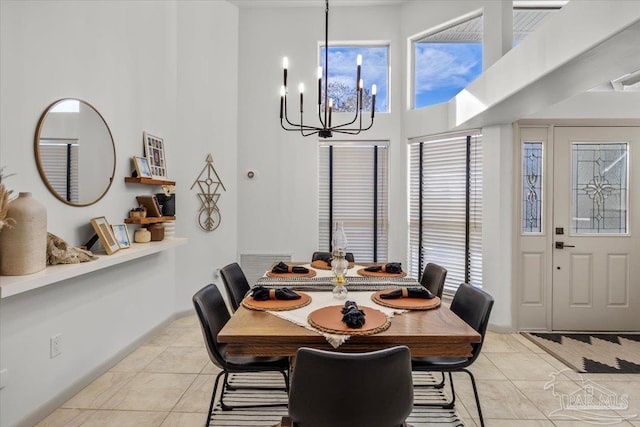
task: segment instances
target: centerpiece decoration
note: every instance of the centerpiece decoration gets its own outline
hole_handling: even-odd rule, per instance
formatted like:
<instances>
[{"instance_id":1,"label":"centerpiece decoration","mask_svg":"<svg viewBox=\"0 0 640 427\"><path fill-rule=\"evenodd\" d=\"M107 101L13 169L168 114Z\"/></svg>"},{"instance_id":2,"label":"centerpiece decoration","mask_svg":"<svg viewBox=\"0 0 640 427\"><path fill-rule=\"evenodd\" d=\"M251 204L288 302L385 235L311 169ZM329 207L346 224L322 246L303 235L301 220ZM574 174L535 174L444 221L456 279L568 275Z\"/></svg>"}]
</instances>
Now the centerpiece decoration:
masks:
<instances>
[{"instance_id":1,"label":"centerpiece decoration","mask_svg":"<svg viewBox=\"0 0 640 427\"><path fill-rule=\"evenodd\" d=\"M334 280L335 286L333 290L334 299L346 299L348 294L345 277L348 267L348 263L346 259L347 240L342 221L336 221L332 241L332 258L331 265L334 276Z\"/></svg>"}]
</instances>

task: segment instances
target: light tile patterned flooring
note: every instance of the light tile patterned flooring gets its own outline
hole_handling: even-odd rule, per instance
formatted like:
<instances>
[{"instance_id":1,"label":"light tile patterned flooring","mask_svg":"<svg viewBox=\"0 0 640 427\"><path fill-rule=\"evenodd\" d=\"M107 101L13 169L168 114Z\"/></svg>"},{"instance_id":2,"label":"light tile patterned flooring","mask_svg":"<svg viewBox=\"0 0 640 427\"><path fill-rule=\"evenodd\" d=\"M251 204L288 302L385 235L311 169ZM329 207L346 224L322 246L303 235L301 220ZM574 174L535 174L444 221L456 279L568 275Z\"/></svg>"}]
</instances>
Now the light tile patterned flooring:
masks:
<instances>
[{"instance_id":1,"label":"light tile patterned flooring","mask_svg":"<svg viewBox=\"0 0 640 427\"><path fill-rule=\"evenodd\" d=\"M141 346L45 418L38 426L109 426L126 427L131 426L200 427L204 425L211 391L218 371L209 360L196 315L176 320L160 333ZM544 388L552 373L562 371L558 376L555 391L565 395L579 389L580 376L532 343L518 334L501 334L488 332L482 352L472 369L477 380L487 427L542 427L546 426L573 427L589 425L583 421L562 420L550 417L551 412L560 408L560 398ZM614 425L640 427L640 375L608 374L583 374L581 378L591 380L620 396L628 394L629 409L620 412L627 420ZM479 426L471 385L465 373L456 376L457 411L468 427Z\"/></svg>"}]
</instances>

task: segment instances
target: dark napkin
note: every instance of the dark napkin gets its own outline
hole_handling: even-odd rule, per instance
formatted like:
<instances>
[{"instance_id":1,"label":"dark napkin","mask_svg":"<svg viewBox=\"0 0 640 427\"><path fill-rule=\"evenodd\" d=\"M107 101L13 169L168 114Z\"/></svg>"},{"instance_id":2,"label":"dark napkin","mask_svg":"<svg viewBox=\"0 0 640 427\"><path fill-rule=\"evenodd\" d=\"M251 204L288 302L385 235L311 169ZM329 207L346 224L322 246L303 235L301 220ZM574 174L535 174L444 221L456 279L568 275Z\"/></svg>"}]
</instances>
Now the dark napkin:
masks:
<instances>
[{"instance_id":1,"label":"dark napkin","mask_svg":"<svg viewBox=\"0 0 640 427\"><path fill-rule=\"evenodd\" d=\"M302 297L290 289L286 288L275 289L275 300L294 300L299 299ZM263 286L256 286L252 289L251 294L254 300L263 301L271 299L269 289Z\"/></svg>"},{"instance_id":2,"label":"dark napkin","mask_svg":"<svg viewBox=\"0 0 640 427\"><path fill-rule=\"evenodd\" d=\"M428 289L420 287L414 288L406 288L407 292L407 298L413 298L432 299L435 297ZM395 299L402 298L402 292L403 288L397 289L387 293L378 294L381 299Z\"/></svg>"},{"instance_id":3,"label":"dark napkin","mask_svg":"<svg viewBox=\"0 0 640 427\"><path fill-rule=\"evenodd\" d=\"M360 310L357 305L354 301L347 301L341 311L343 315L342 321L350 328L361 328L365 323L365 315L364 311Z\"/></svg>"},{"instance_id":4,"label":"dark napkin","mask_svg":"<svg viewBox=\"0 0 640 427\"><path fill-rule=\"evenodd\" d=\"M383 272L383 271L390 274L397 274L402 273L401 263L388 263L384 266L384 270L382 266L375 266L367 267L366 266L365 271L372 272Z\"/></svg>"},{"instance_id":5,"label":"dark napkin","mask_svg":"<svg viewBox=\"0 0 640 427\"><path fill-rule=\"evenodd\" d=\"M290 266L286 264L283 262L279 262L277 265L272 268L272 272L275 273L289 273L306 274L310 272L307 268L300 266Z\"/></svg>"}]
</instances>

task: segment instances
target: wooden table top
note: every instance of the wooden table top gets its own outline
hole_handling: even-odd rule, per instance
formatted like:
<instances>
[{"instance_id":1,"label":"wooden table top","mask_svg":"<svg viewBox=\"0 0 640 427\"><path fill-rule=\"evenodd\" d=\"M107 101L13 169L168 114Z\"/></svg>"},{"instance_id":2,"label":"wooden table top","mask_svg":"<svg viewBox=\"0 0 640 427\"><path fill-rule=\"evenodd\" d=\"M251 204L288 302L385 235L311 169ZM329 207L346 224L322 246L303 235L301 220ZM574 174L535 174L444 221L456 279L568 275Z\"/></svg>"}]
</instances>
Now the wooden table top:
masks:
<instances>
[{"instance_id":1,"label":"wooden table top","mask_svg":"<svg viewBox=\"0 0 640 427\"><path fill-rule=\"evenodd\" d=\"M237 355L270 356L294 356L298 348L303 346L345 352L365 352L403 344L409 347L413 356L452 356L467 357L471 355L471 344L480 342L481 338L477 332L451 311L448 307L442 305L433 310L417 310L395 315L391 320L391 325L388 330L374 335L362 336L353 336L335 350L322 335L266 312L247 309L241 306L234 314L218 335L219 342L228 344L228 354Z\"/></svg>"}]
</instances>

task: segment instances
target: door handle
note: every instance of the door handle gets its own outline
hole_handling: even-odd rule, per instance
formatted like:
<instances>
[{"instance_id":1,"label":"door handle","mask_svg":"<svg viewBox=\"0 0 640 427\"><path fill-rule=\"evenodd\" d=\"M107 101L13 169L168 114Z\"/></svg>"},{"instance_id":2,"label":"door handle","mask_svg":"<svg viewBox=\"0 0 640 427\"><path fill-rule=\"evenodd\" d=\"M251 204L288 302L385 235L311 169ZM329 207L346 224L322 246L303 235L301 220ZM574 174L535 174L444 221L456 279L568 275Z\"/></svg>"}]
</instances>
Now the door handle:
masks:
<instances>
[{"instance_id":1,"label":"door handle","mask_svg":"<svg viewBox=\"0 0 640 427\"><path fill-rule=\"evenodd\" d=\"M574 247L576 246L572 245L566 245L564 242L560 241L556 241L555 244L555 248L558 249L563 249L569 247L573 248Z\"/></svg>"}]
</instances>

